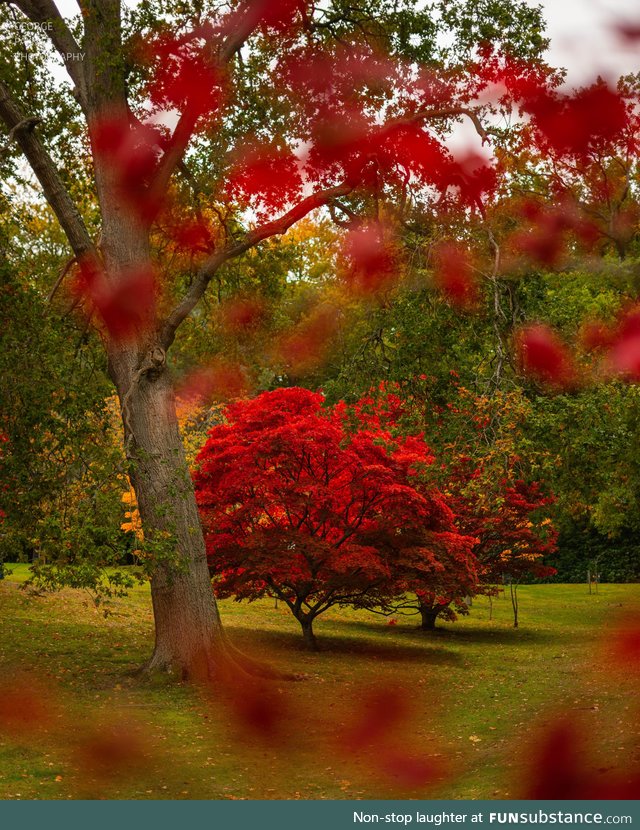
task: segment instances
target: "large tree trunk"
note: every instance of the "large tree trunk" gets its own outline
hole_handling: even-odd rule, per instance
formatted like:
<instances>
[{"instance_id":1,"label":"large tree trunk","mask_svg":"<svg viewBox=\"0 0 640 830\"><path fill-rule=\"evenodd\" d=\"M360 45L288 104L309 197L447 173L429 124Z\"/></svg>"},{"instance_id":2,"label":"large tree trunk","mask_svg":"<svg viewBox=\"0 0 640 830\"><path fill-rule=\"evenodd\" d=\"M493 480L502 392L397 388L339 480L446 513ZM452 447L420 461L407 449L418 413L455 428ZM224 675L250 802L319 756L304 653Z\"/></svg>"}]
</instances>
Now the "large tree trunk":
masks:
<instances>
[{"instance_id":1,"label":"large tree trunk","mask_svg":"<svg viewBox=\"0 0 640 830\"><path fill-rule=\"evenodd\" d=\"M192 483L177 422L172 384L167 368L165 352L157 346L157 332L141 330L135 342L117 343L112 340L108 342L109 369L120 399L130 478L135 491L145 536L145 544L153 558L151 588L155 626L155 649L146 669L173 671L184 677L211 677L226 669L228 653L207 567L205 545ZM103 186L103 255L111 279L117 280L120 271L149 264L149 233L114 197L108 181L109 171L101 170L107 180Z\"/></svg>"},{"instance_id":2,"label":"large tree trunk","mask_svg":"<svg viewBox=\"0 0 640 830\"><path fill-rule=\"evenodd\" d=\"M192 484L176 419L174 398L162 351L152 349L143 360L142 368L134 369L131 351L124 349L112 356L111 369L118 388L122 407L127 455L131 463L130 474L143 524L146 545L155 559L152 575L151 586L156 635L154 653L146 667L151 670L174 670L182 676L214 675L224 668L226 648L207 566L205 546Z\"/></svg>"}]
</instances>

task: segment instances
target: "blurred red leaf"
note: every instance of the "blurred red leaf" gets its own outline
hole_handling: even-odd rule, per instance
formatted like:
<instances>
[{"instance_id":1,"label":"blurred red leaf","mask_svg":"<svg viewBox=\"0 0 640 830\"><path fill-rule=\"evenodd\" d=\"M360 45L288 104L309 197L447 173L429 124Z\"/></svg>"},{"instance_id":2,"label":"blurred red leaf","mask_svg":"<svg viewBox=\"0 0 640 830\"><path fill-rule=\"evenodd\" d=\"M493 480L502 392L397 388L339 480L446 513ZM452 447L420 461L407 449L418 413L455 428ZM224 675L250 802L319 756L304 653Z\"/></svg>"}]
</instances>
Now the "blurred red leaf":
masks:
<instances>
[{"instance_id":1,"label":"blurred red leaf","mask_svg":"<svg viewBox=\"0 0 640 830\"><path fill-rule=\"evenodd\" d=\"M470 256L467 248L457 242L447 241L437 245L434 250L434 280L437 288L454 304L462 308L471 306L477 298L477 286Z\"/></svg>"},{"instance_id":2,"label":"blurred red leaf","mask_svg":"<svg viewBox=\"0 0 640 830\"><path fill-rule=\"evenodd\" d=\"M611 348L607 356L610 367L613 372L621 375L629 381L636 382L640 381L640 308L635 306L622 314L615 331Z\"/></svg>"},{"instance_id":3,"label":"blurred red leaf","mask_svg":"<svg viewBox=\"0 0 640 830\"><path fill-rule=\"evenodd\" d=\"M260 324L264 318L266 311L264 302L258 297L241 296L233 298L222 304L219 311L221 327L227 335L237 335Z\"/></svg>"},{"instance_id":4,"label":"blurred red leaf","mask_svg":"<svg viewBox=\"0 0 640 830\"><path fill-rule=\"evenodd\" d=\"M625 761L624 771L604 776L597 770L590 767L576 722L566 719L557 722L545 730L538 747L529 748L528 753L533 759L528 778L529 784L524 797L533 800L577 800L582 799L597 800L635 799L640 789L640 775L637 768L631 770Z\"/></svg>"},{"instance_id":5,"label":"blurred red leaf","mask_svg":"<svg viewBox=\"0 0 640 830\"><path fill-rule=\"evenodd\" d=\"M108 165L113 174L116 194L127 208L135 212L139 218L150 221L160 212L161 202L150 193L148 185L157 164L163 142L161 134L151 125L136 122L130 123L128 117L123 115L104 115L92 122L91 129L96 156Z\"/></svg>"},{"instance_id":6,"label":"blurred red leaf","mask_svg":"<svg viewBox=\"0 0 640 830\"><path fill-rule=\"evenodd\" d=\"M558 722L543 735L541 744L533 752L533 767L530 777L530 788L526 797L532 799L565 799L590 797L583 789L583 780L582 761L578 753L578 740L575 726L569 722Z\"/></svg>"},{"instance_id":7,"label":"blurred red leaf","mask_svg":"<svg viewBox=\"0 0 640 830\"><path fill-rule=\"evenodd\" d=\"M110 278L94 268L92 264L85 262L80 264L80 272L74 289L90 301L97 311L110 337L117 341L140 339L152 324L155 310L156 279L153 269L148 265L133 267Z\"/></svg>"},{"instance_id":8,"label":"blurred red leaf","mask_svg":"<svg viewBox=\"0 0 640 830\"><path fill-rule=\"evenodd\" d=\"M215 400L228 400L244 396L249 391L249 381L243 367L237 362L220 357L208 365L199 368L188 374L178 383L176 392L177 396L188 402L202 404L211 402Z\"/></svg>"},{"instance_id":9,"label":"blurred red leaf","mask_svg":"<svg viewBox=\"0 0 640 830\"><path fill-rule=\"evenodd\" d=\"M309 5L308 0L250 0L242 10L247 24L251 28L259 27L267 32L284 33L293 27L296 23L301 21Z\"/></svg>"},{"instance_id":10,"label":"blurred red leaf","mask_svg":"<svg viewBox=\"0 0 640 830\"><path fill-rule=\"evenodd\" d=\"M640 672L640 618L637 614L629 619L625 618L614 628L613 632L608 634L605 646L615 663L625 671Z\"/></svg>"},{"instance_id":11,"label":"blurred red leaf","mask_svg":"<svg viewBox=\"0 0 640 830\"><path fill-rule=\"evenodd\" d=\"M433 183L442 186L443 175L446 170L450 169L451 161L445 148L435 139L427 133L418 125L401 125L384 131L378 152L383 149L387 168L391 169L398 164L426 183Z\"/></svg>"},{"instance_id":12,"label":"blurred red leaf","mask_svg":"<svg viewBox=\"0 0 640 830\"><path fill-rule=\"evenodd\" d=\"M630 22L620 22L613 25L613 30L618 34L621 39L630 43L634 43L640 39L640 22Z\"/></svg>"},{"instance_id":13,"label":"blurred red leaf","mask_svg":"<svg viewBox=\"0 0 640 830\"><path fill-rule=\"evenodd\" d=\"M572 355L553 330L544 324L536 324L523 327L516 336L516 345L520 366L523 373L543 383L559 388L568 388L575 382L577 374Z\"/></svg>"},{"instance_id":14,"label":"blurred red leaf","mask_svg":"<svg viewBox=\"0 0 640 830\"><path fill-rule=\"evenodd\" d=\"M211 252L214 246L211 231L203 220L197 219L191 219L186 221L179 223L169 229L168 234L173 240L177 249L194 253L207 253Z\"/></svg>"},{"instance_id":15,"label":"blurred red leaf","mask_svg":"<svg viewBox=\"0 0 640 830\"><path fill-rule=\"evenodd\" d=\"M206 47L198 42L210 33L196 30L179 37L170 36L162 37L146 44L145 49L149 61L156 65L150 93L152 101L161 106L179 109L192 123L192 127L202 115L209 115L220 107L223 97L223 77L217 68L211 64L204 51Z\"/></svg>"},{"instance_id":16,"label":"blurred red leaf","mask_svg":"<svg viewBox=\"0 0 640 830\"><path fill-rule=\"evenodd\" d=\"M275 358L286 366L288 373L294 377L299 376L318 367L327 357L331 341L337 330L339 322L339 313L334 307L326 305L315 309L309 317L302 321L290 332L280 337L275 348Z\"/></svg>"},{"instance_id":17,"label":"blurred red leaf","mask_svg":"<svg viewBox=\"0 0 640 830\"><path fill-rule=\"evenodd\" d=\"M454 186L458 188L461 200L465 205L472 206L481 203L483 196L492 194L497 186L497 176L495 168L489 164L486 158L472 151L448 163L441 164L441 187L448 186Z\"/></svg>"},{"instance_id":18,"label":"blurred red leaf","mask_svg":"<svg viewBox=\"0 0 640 830\"><path fill-rule=\"evenodd\" d=\"M281 688L274 687L273 681L269 684L253 679L247 679L242 684L232 683L226 690L223 698L235 725L248 735L270 744L283 744L290 738L290 727L298 728L290 699Z\"/></svg>"},{"instance_id":19,"label":"blurred red leaf","mask_svg":"<svg viewBox=\"0 0 640 830\"><path fill-rule=\"evenodd\" d=\"M140 730L134 724L122 722L107 726L101 726L93 729L79 741L76 753L77 760L80 764L82 773L106 779L116 778L140 772L148 763L149 747L142 737Z\"/></svg>"},{"instance_id":20,"label":"blurred red leaf","mask_svg":"<svg viewBox=\"0 0 640 830\"><path fill-rule=\"evenodd\" d=\"M635 382L640 381L640 333L621 337L617 343L613 346L609 354L610 363L614 371L629 380Z\"/></svg>"},{"instance_id":21,"label":"blurred red leaf","mask_svg":"<svg viewBox=\"0 0 640 830\"><path fill-rule=\"evenodd\" d=\"M400 266L397 253L392 240L378 222L363 222L348 232L343 245L343 251L351 266L345 275L348 286L353 293L359 295L375 294L392 286L399 278Z\"/></svg>"},{"instance_id":22,"label":"blurred red leaf","mask_svg":"<svg viewBox=\"0 0 640 830\"><path fill-rule=\"evenodd\" d=\"M403 689L393 686L384 686L378 689L365 690L358 703L358 711L352 724L348 725L342 734L340 741L343 749L350 753L356 753L390 739L398 727L405 723L411 711L408 693Z\"/></svg>"},{"instance_id":23,"label":"blurred red leaf","mask_svg":"<svg viewBox=\"0 0 640 830\"><path fill-rule=\"evenodd\" d=\"M0 734L5 734L13 738L19 738L23 736L31 738L39 733L48 731L53 724L57 708L51 696L35 678L25 675L10 683L4 681L0 685Z\"/></svg>"},{"instance_id":24,"label":"blurred red leaf","mask_svg":"<svg viewBox=\"0 0 640 830\"><path fill-rule=\"evenodd\" d=\"M510 241L511 247L521 254L539 264L551 268L557 267L566 255L570 238L579 241L589 252L602 234L593 222L582 217L576 205L569 196L565 195L560 198L559 203L553 206L547 206L535 200L526 200L521 204L520 213L530 224L530 228L517 231L512 235Z\"/></svg>"},{"instance_id":25,"label":"blurred red leaf","mask_svg":"<svg viewBox=\"0 0 640 830\"><path fill-rule=\"evenodd\" d=\"M536 128L553 150L561 154L572 154L576 156L583 156L590 151L604 146L621 138L629 122L627 108L621 96L600 80L590 86L579 90L572 95L563 95L540 88L525 96L524 108L529 113Z\"/></svg>"},{"instance_id":26,"label":"blurred red leaf","mask_svg":"<svg viewBox=\"0 0 640 830\"><path fill-rule=\"evenodd\" d=\"M427 757L421 757L396 751L391 751L382 755L380 763L380 771L394 789L405 790L413 790L425 787L443 778L443 769L441 764Z\"/></svg>"},{"instance_id":27,"label":"blurred red leaf","mask_svg":"<svg viewBox=\"0 0 640 830\"><path fill-rule=\"evenodd\" d=\"M286 204L301 194L302 180L299 168L299 161L293 153L264 148L248 150L241 155L230 172L227 184L227 192L240 201L250 204L259 202L268 210L282 209Z\"/></svg>"},{"instance_id":28,"label":"blurred red leaf","mask_svg":"<svg viewBox=\"0 0 640 830\"><path fill-rule=\"evenodd\" d=\"M600 322L596 321L589 321L582 326L580 337L582 345L586 350L591 351L599 350L609 347L612 341L613 335L611 328Z\"/></svg>"}]
</instances>

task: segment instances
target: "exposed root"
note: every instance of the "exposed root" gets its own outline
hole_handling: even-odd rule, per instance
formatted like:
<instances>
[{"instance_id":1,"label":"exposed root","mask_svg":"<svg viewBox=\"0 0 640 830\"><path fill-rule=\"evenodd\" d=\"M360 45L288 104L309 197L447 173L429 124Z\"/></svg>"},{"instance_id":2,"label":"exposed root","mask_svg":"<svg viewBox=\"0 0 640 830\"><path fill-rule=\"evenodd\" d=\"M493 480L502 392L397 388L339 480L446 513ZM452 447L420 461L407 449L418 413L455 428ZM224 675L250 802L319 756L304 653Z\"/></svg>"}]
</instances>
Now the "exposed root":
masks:
<instances>
[{"instance_id":1,"label":"exposed root","mask_svg":"<svg viewBox=\"0 0 640 830\"><path fill-rule=\"evenodd\" d=\"M132 673L144 679L162 675L175 678L180 681L200 684L214 681L235 682L244 677L248 680L254 678L273 680L298 681L304 679L304 675L281 671L266 663L248 656L232 645L224 633L221 645L193 655L188 661L182 661L157 648L148 661Z\"/></svg>"},{"instance_id":2,"label":"exposed root","mask_svg":"<svg viewBox=\"0 0 640 830\"><path fill-rule=\"evenodd\" d=\"M244 654L229 642L228 637L224 637L226 651L233 661L240 666L249 675L266 679L297 681L303 680L305 675L280 671L267 663L257 660Z\"/></svg>"}]
</instances>

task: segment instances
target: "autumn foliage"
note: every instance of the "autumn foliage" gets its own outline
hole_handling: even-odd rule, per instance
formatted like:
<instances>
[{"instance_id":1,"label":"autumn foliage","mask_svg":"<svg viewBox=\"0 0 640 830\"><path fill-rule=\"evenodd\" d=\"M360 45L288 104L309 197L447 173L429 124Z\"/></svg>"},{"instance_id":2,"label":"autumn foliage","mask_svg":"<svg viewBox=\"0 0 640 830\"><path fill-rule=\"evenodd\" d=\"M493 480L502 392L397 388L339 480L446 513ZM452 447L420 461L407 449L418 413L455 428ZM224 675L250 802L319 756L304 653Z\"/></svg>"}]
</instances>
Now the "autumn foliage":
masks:
<instances>
[{"instance_id":1,"label":"autumn foliage","mask_svg":"<svg viewBox=\"0 0 640 830\"><path fill-rule=\"evenodd\" d=\"M307 643L314 645L313 620L333 605L384 606L407 592L433 585L446 571L449 582L460 569L470 578L474 577L473 540L457 532L454 515L438 491L421 486L417 474L434 460L420 435L398 436L391 429L400 400L387 399L382 406L359 405L351 409L343 404L325 409L322 394L294 388L273 391L227 407L227 423L213 429L199 456L195 484L204 527L209 561L218 596L252 600L269 594L285 602L301 624Z\"/></svg>"}]
</instances>

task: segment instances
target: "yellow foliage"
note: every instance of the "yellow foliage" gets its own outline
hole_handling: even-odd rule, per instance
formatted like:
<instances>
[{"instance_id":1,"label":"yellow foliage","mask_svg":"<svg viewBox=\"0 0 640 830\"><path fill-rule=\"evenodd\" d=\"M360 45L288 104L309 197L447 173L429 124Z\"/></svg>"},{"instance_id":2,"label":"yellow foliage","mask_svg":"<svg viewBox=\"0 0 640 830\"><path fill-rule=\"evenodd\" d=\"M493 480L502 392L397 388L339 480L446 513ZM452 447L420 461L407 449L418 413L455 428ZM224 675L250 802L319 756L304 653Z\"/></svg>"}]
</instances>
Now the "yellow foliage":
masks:
<instances>
[{"instance_id":1,"label":"yellow foliage","mask_svg":"<svg viewBox=\"0 0 640 830\"><path fill-rule=\"evenodd\" d=\"M141 518L137 506L136 496L130 481L127 476L128 490L124 492L121 498L122 503L129 506L130 510L125 511L124 516L128 520L121 523L121 529L126 532L131 532L135 534L137 540L141 542L144 540L144 536Z\"/></svg>"}]
</instances>

